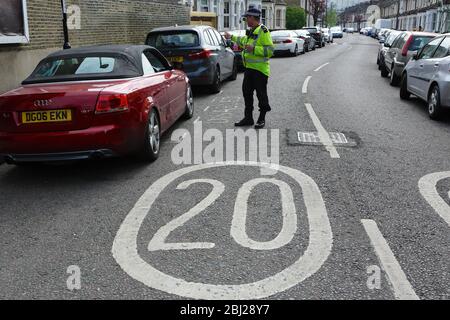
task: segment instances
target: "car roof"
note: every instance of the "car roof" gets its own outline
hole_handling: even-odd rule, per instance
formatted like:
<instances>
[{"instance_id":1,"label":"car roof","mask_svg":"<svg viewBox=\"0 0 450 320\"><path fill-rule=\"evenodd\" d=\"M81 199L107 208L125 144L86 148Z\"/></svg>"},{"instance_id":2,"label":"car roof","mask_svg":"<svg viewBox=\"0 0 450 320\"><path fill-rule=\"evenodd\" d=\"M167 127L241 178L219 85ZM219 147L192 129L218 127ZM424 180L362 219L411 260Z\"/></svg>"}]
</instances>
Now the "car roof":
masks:
<instances>
[{"instance_id":1,"label":"car roof","mask_svg":"<svg viewBox=\"0 0 450 320\"><path fill-rule=\"evenodd\" d=\"M180 25L182 26L178 26L162 27L156 28L151 30L150 33L157 32L174 31L178 30L183 31L197 31L209 28L213 28L213 27L205 25Z\"/></svg>"},{"instance_id":2,"label":"car roof","mask_svg":"<svg viewBox=\"0 0 450 320\"><path fill-rule=\"evenodd\" d=\"M437 36L438 34L430 32L416 31L403 31L403 32L411 34L415 36Z\"/></svg>"}]
</instances>

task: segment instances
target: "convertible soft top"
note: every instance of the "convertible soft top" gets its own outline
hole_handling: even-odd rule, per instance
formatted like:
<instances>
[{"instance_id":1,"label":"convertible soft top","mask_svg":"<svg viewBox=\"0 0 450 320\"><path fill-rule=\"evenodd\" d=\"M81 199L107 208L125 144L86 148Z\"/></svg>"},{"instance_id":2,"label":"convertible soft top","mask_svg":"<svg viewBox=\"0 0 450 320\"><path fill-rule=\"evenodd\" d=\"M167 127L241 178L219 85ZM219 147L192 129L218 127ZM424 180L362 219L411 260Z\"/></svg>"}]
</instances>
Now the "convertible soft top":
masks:
<instances>
[{"instance_id":1,"label":"convertible soft top","mask_svg":"<svg viewBox=\"0 0 450 320\"><path fill-rule=\"evenodd\" d=\"M21 83L26 84L50 82L76 81L85 80L91 80L114 79L138 77L143 75L142 62L142 54L144 50L155 49L149 46L143 45L104 45L100 46L88 46L58 51L49 55L41 61L31 75ZM37 73L41 66L49 62L57 60L61 60L82 57L110 57L117 58L118 63L115 66L113 72L90 74L71 75L48 77L40 77Z\"/></svg>"}]
</instances>

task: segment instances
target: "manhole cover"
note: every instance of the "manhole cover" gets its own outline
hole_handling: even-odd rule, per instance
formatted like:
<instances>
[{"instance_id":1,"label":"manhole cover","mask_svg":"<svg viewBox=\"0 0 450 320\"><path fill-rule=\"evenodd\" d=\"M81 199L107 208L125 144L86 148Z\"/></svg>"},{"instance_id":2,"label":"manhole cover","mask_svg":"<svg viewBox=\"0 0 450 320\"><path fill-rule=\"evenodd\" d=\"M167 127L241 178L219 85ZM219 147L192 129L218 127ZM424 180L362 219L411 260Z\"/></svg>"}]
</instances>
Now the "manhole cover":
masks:
<instances>
[{"instance_id":1,"label":"manhole cover","mask_svg":"<svg viewBox=\"0 0 450 320\"><path fill-rule=\"evenodd\" d=\"M289 145L323 145L318 132L305 132L296 130L288 129L287 132ZM357 146L358 137L354 133L332 132L328 132L331 141L335 146L342 147L353 147Z\"/></svg>"}]
</instances>

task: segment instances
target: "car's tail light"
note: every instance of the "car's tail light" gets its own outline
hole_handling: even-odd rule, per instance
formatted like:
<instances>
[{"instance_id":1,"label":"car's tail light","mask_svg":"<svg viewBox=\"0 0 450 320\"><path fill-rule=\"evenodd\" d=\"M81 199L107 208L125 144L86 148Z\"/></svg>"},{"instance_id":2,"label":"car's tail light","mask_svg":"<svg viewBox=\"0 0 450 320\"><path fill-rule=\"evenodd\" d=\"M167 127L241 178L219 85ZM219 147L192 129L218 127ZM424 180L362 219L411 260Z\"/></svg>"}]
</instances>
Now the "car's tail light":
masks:
<instances>
[{"instance_id":1,"label":"car's tail light","mask_svg":"<svg viewBox=\"0 0 450 320\"><path fill-rule=\"evenodd\" d=\"M303 36L299 36L298 38L303 39L303 40L307 38Z\"/></svg>"},{"instance_id":2,"label":"car's tail light","mask_svg":"<svg viewBox=\"0 0 450 320\"><path fill-rule=\"evenodd\" d=\"M95 112L96 114L109 113L116 112L125 111L129 109L127 96L124 94L101 94L98 99Z\"/></svg>"},{"instance_id":3,"label":"car's tail light","mask_svg":"<svg viewBox=\"0 0 450 320\"><path fill-rule=\"evenodd\" d=\"M283 43L290 43L294 42L290 39L286 39L288 40L284 40Z\"/></svg>"},{"instance_id":4,"label":"car's tail light","mask_svg":"<svg viewBox=\"0 0 450 320\"><path fill-rule=\"evenodd\" d=\"M210 57L211 55L211 51L207 49L205 49L199 52L189 54L189 58L192 59L206 59Z\"/></svg>"},{"instance_id":5,"label":"car's tail light","mask_svg":"<svg viewBox=\"0 0 450 320\"><path fill-rule=\"evenodd\" d=\"M413 40L413 36L411 35L406 42L402 49L402 53L401 51L402 56L407 56L408 51L409 47Z\"/></svg>"}]
</instances>

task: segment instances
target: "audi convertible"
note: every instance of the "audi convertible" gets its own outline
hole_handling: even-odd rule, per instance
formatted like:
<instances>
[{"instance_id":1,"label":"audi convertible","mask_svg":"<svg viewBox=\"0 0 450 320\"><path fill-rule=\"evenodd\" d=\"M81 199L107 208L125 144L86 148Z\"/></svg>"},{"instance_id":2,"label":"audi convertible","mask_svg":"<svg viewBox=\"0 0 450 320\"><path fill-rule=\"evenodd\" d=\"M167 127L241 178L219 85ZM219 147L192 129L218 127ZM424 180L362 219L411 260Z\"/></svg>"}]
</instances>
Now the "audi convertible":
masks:
<instances>
[{"instance_id":1,"label":"audi convertible","mask_svg":"<svg viewBox=\"0 0 450 320\"><path fill-rule=\"evenodd\" d=\"M32 73L19 88L0 95L0 155L7 163L16 164L27 162L43 162L113 157L134 153L138 153L148 160L153 161L159 156L161 135L181 117L192 118L194 110L193 96L188 78L185 73L172 67L159 51L150 46L132 45L86 47L64 50L51 54L41 61Z\"/></svg>"}]
</instances>

